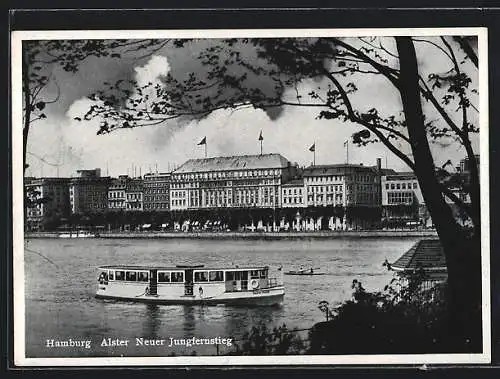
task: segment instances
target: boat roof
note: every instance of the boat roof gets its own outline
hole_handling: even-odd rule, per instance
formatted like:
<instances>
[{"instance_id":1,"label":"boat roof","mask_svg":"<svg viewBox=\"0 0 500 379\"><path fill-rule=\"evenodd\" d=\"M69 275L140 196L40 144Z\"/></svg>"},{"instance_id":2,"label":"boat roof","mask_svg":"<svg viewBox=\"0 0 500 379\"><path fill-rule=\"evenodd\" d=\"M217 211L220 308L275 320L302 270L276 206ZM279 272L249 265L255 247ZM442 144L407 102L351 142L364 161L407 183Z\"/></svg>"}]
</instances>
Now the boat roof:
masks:
<instances>
[{"instance_id":1,"label":"boat roof","mask_svg":"<svg viewBox=\"0 0 500 379\"><path fill-rule=\"evenodd\" d=\"M439 239L423 239L414 244L410 249L391 265L392 269L396 271L411 271L420 268L431 271L436 270L446 270L446 261L443 249Z\"/></svg>"},{"instance_id":2,"label":"boat roof","mask_svg":"<svg viewBox=\"0 0 500 379\"><path fill-rule=\"evenodd\" d=\"M146 265L104 265L99 267L99 269L129 270L148 270L152 269L163 270L182 270L191 268L192 269L217 270L256 270L269 269L269 266L236 266L238 265L221 267L222 266L214 266L206 267L203 265L184 265L168 266Z\"/></svg>"}]
</instances>

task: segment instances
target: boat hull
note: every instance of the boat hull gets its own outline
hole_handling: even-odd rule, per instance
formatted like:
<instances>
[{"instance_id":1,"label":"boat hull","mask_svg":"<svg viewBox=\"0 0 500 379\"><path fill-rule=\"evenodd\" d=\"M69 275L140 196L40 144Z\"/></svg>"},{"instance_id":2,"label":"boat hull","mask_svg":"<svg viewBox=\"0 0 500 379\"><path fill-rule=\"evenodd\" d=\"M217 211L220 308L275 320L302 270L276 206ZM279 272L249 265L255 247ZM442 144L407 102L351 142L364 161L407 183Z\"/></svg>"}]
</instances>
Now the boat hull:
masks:
<instances>
[{"instance_id":1,"label":"boat hull","mask_svg":"<svg viewBox=\"0 0 500 379\"><path fill-rule=\"evenodd\" d=\"M133 297L110 295L99 292L94 296L99 299L103 299L123 301L160 304L181 305L185 305L190 304L194 305L198 304L203 305L216 305L220 304L248 306L267 306L278 305L283 301L284 295L284 287L276 287L278 288L267 289L256 291L251 291L240 293L226 293L216 297L206 298L191 296L185 296L177 298L169 298L161 296L156 296L146 295Z\"/></svg>"}]
</instances>

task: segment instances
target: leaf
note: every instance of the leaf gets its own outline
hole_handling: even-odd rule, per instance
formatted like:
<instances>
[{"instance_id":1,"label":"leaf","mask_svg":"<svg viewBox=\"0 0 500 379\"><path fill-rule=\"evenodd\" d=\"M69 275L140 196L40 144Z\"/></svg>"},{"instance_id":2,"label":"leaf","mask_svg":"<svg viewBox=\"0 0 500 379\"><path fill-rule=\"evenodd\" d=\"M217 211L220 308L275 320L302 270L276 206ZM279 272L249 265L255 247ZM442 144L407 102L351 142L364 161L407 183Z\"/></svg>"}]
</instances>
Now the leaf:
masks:
<instances>
[{"instance_id":1,"label":"leaf","mask_svg":"<svg viewBox=\"0 0 500 379\"><path fill-rule=\"evenodd\" d=\"M40 111L44 109L46 104L44 103L46 102L41 101L35 104L35 105L38 110L40 110Z\"/></svg>"}]
</instances>

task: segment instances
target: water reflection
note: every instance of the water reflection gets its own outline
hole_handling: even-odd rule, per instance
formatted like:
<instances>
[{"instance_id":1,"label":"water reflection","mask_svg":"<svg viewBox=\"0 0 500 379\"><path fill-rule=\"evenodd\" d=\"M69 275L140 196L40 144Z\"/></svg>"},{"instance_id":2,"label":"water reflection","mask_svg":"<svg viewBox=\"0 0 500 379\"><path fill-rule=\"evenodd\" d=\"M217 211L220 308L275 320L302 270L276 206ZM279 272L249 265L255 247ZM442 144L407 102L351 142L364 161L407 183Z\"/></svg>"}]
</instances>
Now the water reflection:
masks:
<instances>
[{"instance_id":1,"label":"water reflection","mask_svg":"<svg viewBox=\"0 0 500 379\"><path fill-rule=\"evenodd\" d=\"M162 311L158 305L152 304L147 304L146 312L146 316L144 324L144 335L154 337L158 337L160 329L162 316Z\"/></svg>"},{"instance_id":2,"label":"water reflection","mask_svg":"<svg viewBox=\"0 0 500 379\"><path fill-rule=\"evenodd\" d=\"M197 306L190 305L186 305L182 307L184 317L182 317L183 330L188 334L193 332L196 328L196 323L195 308L197 308Z\"/></svg>"},{"instance_id":3,"label":"water reflection","mask_svg":"<svg viewBox=\"0 0 500 379\"><path fill-rule=\"evenodd\" d=\"M282 306L277 306L275 307L252 307L248 308L240 307L227 307L223 308L223 331L224 335L236 338L240 337L254 326L259 327L262 325L270 326L275 324L277 320L282 320L284 315Z\"/></svg>"}]
</instances>

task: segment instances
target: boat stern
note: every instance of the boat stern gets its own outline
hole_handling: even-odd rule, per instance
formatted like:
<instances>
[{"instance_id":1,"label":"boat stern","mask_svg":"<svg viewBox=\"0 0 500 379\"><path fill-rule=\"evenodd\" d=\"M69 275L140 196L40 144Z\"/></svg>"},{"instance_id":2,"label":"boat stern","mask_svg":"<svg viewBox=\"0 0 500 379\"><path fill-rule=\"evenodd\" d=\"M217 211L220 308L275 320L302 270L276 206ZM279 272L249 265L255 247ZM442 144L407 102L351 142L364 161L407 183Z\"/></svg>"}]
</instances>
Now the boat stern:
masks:
<instances>
[{"instance_id":1,"label":"boat stern","mask_svg":"<svg viewBox=\"0 0 500 379\"><path fill-rule=\"evenodd\" d=\"M107 270L99 269L99 273L97 281L96 296L97 297L106 297L107 295L106 290L108 286L109 282L108 272Z\"/></svg>"}]
</instances>

